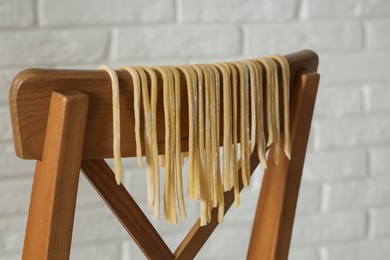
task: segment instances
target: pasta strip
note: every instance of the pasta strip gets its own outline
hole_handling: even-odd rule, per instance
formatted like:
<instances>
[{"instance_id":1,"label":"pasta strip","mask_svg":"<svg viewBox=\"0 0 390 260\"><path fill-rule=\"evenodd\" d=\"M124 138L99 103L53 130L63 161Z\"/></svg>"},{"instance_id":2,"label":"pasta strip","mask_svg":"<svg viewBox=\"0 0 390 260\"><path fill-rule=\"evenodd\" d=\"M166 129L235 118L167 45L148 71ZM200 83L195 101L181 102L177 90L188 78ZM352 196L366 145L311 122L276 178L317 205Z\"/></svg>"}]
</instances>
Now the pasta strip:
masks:
<instances>
[{"instance_id":1,"label":"pasta strip","mask_svg":"<svg viewBox=\"0 0 390 260\"><path fill-rule=\"evenodd\" d=\"M121 140L120 135L121 137L120 126L120 108L119 89L119 85L118 78L116 73L113 69L106 66L100 66L98 70L105 70L109 75L111 80L112 90L112 100L113 122L113 145L115 176L116 184L120 185L122 178L122 173L121 150Z\"/></svg>"},{"instance_id":2,"label":"pasta strip","mask_svg":"<svg viewBox=\"0 0 390 260\"><path fill-rule=\"evenodd\" d=\"M280 121L279 100L279 89L278 70L275 61L267 57L264 59L268 59L272 67L271 71L274 79L273 82L273 86L272 91L273 89L274 103L274 114L272 118L273 118L274 124L274 137L275 141L274 154L274 160L276 165L280 164L279 163L280 157Z\"/></svg>"},{"instance_id":3,"label":"pasta strip","mask_svg":"<svg viewBox=\"0 0 390 260\"><path fill-rule=\"evenodd\" d=\"M232 78L232 114L232 155L233 157L231 161L232 162L231 167L230 182L233 183L235 200L235 206L238 207L240 203L238 175L238 171L237 144L237 109L238 103L237 105L238 96L237 92L238 86L238 73L236 67L231 63L227 63L228 68L229 67Z\"/></svg>"},{"instance_id":4,"label":"pasta strip","mask_svg":"<svg viewBox=\"0 0 390 260\"><path fill-rule=\"evenodd\" d=\"M126 66L128 67L123 67L121 68L129 73L130 73L133 80L133 85L134 105L135 127L136 152L137 156L138 164L139 167L142 167L142 150L141 146L140 129L140 112L141 86L140 77L136 69L131 67Z\"/></svg>"},{"instance_id":5,"label":"pasta strip","mask_svg":"<svg viewBox=\"0 0 390 260\"><path fill-rule=\"evenodd\" d=\"M154 199L154 187L153 164L153 160L151 152L152 152L152 130L150 100L148 88L148 84L146 74L143 68L139 67L135 67L135 68L140 76L141 80L142 97L144 114L145 128L144 132L145 146L146 161L147 183L147 194L148 192L147 198L149 207L153 209Z\"/></svg>"},{"instance_id":6,"label":"pasta strip","mask_svg":"<svg viewBox=\"0 0 390 260\"><path fill-rule=\"evenodd\" d=\"M220 164L219 143L220 139L220 92L221 94L220 87L220 81L221 83L219 71L217 69L214 65L209 65L213 71L215 75L215 118L216 122L215 135L215 156L217 157L215 161L216 165L216 181L217 185L218 211L218 222L222 222L224 214L224 193L222 185L221 177ZM213 126L212 129L213 131Z\"/></svg>"},{"instance_id":7,"label":"pasta strip","mask_svg":"<svg viewBox=\"0 0 390 260\"><path fill-rule=\"evenodd\" d=\"M239 62L233 62L239 72L240 78L240 135L241 167L241 174L244 187L248 186L250 181L249 168L249 161L250 157L249 152L249 124L248 120L249 114L249 103L248 105L249 94L248 87L249 89L248 76L248 68L243 63Z\"/></svg>"},{"instance_id":8,"label":"pasta strip","mask_svg":"<svg viewBox=\"0 0 390 260\"><path fill-rule=\"evenodd\" d=\"M160 184L159 161L158 153L157 134L156 116L157 100L157 89L158 85L157 76L155 72L151 69L145 66L144 69L148 74L150 78L151 84L151 96L150 100L151 118L152 145L151 158L152 156L153 165L154 187L154 202L153 209L155 217L158 219L160 214Z\"/></svg>"},{"instance_id":9,"label":"pasta strip","mask_svg":"<svg viewBox=\"0 0 390 260\"><path fill-rule=\"evenodd\" d=\"M188 189L189 197L194 200L197 200L199 196L198 192L199 188L199 184L196 177L198 173L197 169L198 165L197 159L200 157L196 154L198 153L197 144L197 88L196 76L195 72L191 67L187 66L177 66L184 74L186 78L188 97L189 121L189 170L188 174L189 182Z\"/></svg>"},{"instance_id":10,"label":"pasta strip","mask_svg":"<svg viewBox=\"0 0 390 260\"><path fill-rule=\"evenodd\" d=\"M181 146L181 129L180 122L181 100L180 87L181 89L180 80L180 74L176 68L170 65L169 68L172 72L174 77L174 83L175 105L174 109L175 113L175 155L176 185L178 203L180 215L184 220L186 217L186 213L185 209L183 189L182 170Z\"/></svg>"},{"instance_id":11,"label":"pasta strip","mask_svg":"<svg viewBox=\"0 0 390 260\"><path fill-rule=\"evenodd\" d=\"M256 133L258 158L265 168L267 168L266 149L265 137L264 130L264 118L263 103L264 105L263 98L263 75L262 68L259 63L252 60L248 60L252 64L255 71L257 92L256 97L256 111L257 117L256 115L257 124Z\"/></svg>"},{"instance_id":12,"label":"pasta strip","mask_svg":"<svg viewBox=\"0 0 390 260\"><path fill-rule=\"evenodd\" d=\"M164 104L165 138L165 153L164 157L165 161L164 163L165 167L164 172L164 216L167 223L171 222L174 217L172 214L173 210L170 209L175 206L174 201L171 201L171 188L170 183L174 181L171 178L171 150L173 150L171 146L172 133L171 129L172 122L171 124L170 101L170 89L172 78L172 76L168 70L164 67L153 67L161 74L163 81L163 98Z\"/></svg>"},{"instance_id":13,"label":"pasta strip","mask_svg":"<svg viewBox=\"0 0 390 260\"><path fill-rule=\"evenodd\" d=\"M267 59L259 58L255 60L259 62L264 66L265 70L266 79L266 107L267 123L267 127L268 137L267 146L269 146L273 143L274 135L274 124L272 118L274 114L274 106L272 106L274 99L272 91L274 78L272 75L272 69L271 65Z\"/></svg>"},{"instance_id":14,"label":"pasta strip","mask_svg":"<svg viewBox=\"0 0 390 260\"><path fill-rule=\"evenodd\" d=\"M211 208L214 207L214 202L216 198L214 200L213 183L213 178L212 171L213 167L212 162L212 149L211 140L212 136L211 129L211 112L210 105L211 99L210 95L211 95L210 89L211 81L210 69L204 65L200 67L204 75L204 79L205 105L205 154L206 176L205 180L206 190L208 190L207 203L208 206L207 211L207 222L211 221Z\"/></svg>"},{"instance_id":15,"label":"pasta strip","mask_svg":"<svg viewBox=\"0 0 390 260\"><path fill-rule=\"evenodd\" d=\"M252 63L248 60L243 60L244 64L245 63L249 70L250 76L250 93L251 119L251 127L250 148L250 155L253 152L256 144L256 119L257 115L256 102L257 91L256 84L256 75L255 70Z\"/></svg>"},{"instance_id":16,"label":"pasta strip","mask_svg":"<svg viewBox=\"0 0 390 260\"><path fill-rule=\"evenodd\" d=\"M198 137L199 161L200 166L199 169L200 173L199 174L199 182L200 214L200 225L203 226L207 224L208 217L208 208L209 188L206 184L206 178L207 178L206 174L205 151L205 146L204 119L204 86L203 73L199 66L200 65L191 65L194 69L197 75L198 89Z\"/></svg>"},{"instance_id":17,"label":"pasta strip","mask_svg":"<svg viewBox=\"0 0 390 260\"><path fill-rule=\"evenodd\" d=\"M283 83L282 87L283 91L283 96L284 118L284 135L285 133L284 142L284 152L288 159L291 159L291 151L290 128L289 118L290 90L290 73L289 62L284 56L275 54L270 57L277 61L278 61L281 67L282 77Z\"/></svg>"},{"instance_id":18,"label":"pasta strip","mask_svg":"<svg viewBox=\"0 0 390 260\"><path fill-rule=\"evenodd\" d=\"M223 135L223 179L224 191L230 190L232 186L230 183L230 165L231 159L230 157L231 147L231 96L230 92L231 86L231 81L229 68L224 64L216 64L214 65L222 72L223 86L223 130L224 128Z\"/></svg>"}]
</instances>

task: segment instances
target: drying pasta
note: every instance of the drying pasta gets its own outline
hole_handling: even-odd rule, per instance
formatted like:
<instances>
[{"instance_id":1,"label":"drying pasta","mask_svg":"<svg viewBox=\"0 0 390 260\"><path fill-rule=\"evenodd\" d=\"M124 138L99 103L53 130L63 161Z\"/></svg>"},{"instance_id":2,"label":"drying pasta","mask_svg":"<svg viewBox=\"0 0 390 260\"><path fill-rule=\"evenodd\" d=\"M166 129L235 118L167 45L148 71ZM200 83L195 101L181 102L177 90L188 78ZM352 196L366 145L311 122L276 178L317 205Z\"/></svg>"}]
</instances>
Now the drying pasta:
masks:
<instances>
[{"instance_id":1,"label":"drying pasta","mask_svg":"<svg viewBox=\"0 0 390 260\"><path fill-rule=\"evenodd\" d=\"M291 159L291 144L289 126L289 85L290 73L288 60L279 54L268 57L211 64L199 64L176 66L136 67L121 67L131 75L133 81L134 119L135 146L138 165L142 167L142 148L146 158L147 202L157 219L160 215L160 174L159 167L164 167L163 198L164 218L167 223L178 223L178 213L183 219L187 218L183 186L183 165L184 157L188 157L188 195L192 200L200 202L200 225L204 226L213 221L211 211L215 208L217 221L222 223L225 211L225 192L232 190L236 207L240 204L240 186L249 186L251 171L251 156L256 156L265 168L267 168L266 150L273 145L275 165L279 163L281 157L280 152L282 141L285 157ZM119 84L115 71L102 65L99 69L107 71L111 78L113 113L113 148L115 168L115 180L120 185L122 174L120 136ZM157 96L159 85L158 74L161 75L165 138L163 154L158 155L157 124ZM183 143L182 118L188 118L188 150L182 151ZM182 103L184 99L188 106L188 116L182 114ZM280 112L283 112L283 138L281 138ZM283 101L283 111L279 111L279 98ZM278 64L280 68L281 92L279 90L279 81ZM142 109L144 127L140 128ZM144 129L143 144L141 140L141 129ZM181 94L186 86L187 96Z\"/></svg>"},{"instance_id":2,"label":"drying pasta","mask_svg":"<svg viewBox=\"0 0 390 260\"><path fill-rule=\"evenodd\" d=\"M142 151L141 147L140 128L140 113L141 85L140 77L136 69L131 67L124 67L121 69L125 70L130 73L133 80L133 87L134 105L135 127L136 152L138 161L138 166L142 168Z\"/></svg>"},{"instance_id":3,"label":"drying pasta","mask_svg":"<svg viewBox=\"0 0 390 260\"><path fill-rule=\"evenodd\" d=\"M160 184L159 161L158 153L157 134L156 116L157 100L157 89L158 85L156 73L151 69L145 66L144 69L148 74L150 78L151 84L151 96L150 100L151 122L151 130L152 146L151 157L153 162L154 190L154 198L153 211L156 218L158 219L160 214Z\"/></svg>"},{"instance_id":4,"label":"drying pasta","mask_svg":"<svg viewBox=\"0 0 390 260\"><path fill-rule=\"evenodd\" d=\"M112 99L113 121L113 149L114 157L115 179L117 184L120 185L122 178L122 169L121 154L120 121L120 110L119 91L119 87L118 78L116 73L113 69L106 66L100 66L99 69L106 71L109 75L111 80L112 92Z\"/></svg>"},{"instance_id":5,"label":"drying pasta","mask_svg":"<svg viewBox=\"0 0 390 260\"><path fill-rule=\"evenodd\" d=\"M284 151L287 158L291 159L291 143L290 139L289 118L289 109L290 101L289 103L290 94L289 90L290 72L288 60L283 56L281 55L273 55L270 57L279 62L281 68L283 84L282 86L283 92L283 99L284 113L283 111L284 119L284 135L285 133L284 142Z\"/></svg>"}]
</instances>

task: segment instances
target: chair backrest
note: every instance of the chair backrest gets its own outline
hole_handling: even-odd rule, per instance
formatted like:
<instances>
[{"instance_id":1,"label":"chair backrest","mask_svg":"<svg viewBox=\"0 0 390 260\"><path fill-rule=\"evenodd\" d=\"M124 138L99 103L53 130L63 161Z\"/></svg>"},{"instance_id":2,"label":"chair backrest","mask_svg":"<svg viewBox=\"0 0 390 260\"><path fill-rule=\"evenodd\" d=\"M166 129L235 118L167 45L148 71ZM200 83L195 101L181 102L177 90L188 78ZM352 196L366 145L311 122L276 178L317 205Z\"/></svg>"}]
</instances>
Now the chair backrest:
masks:
<instances>
[{"instance_id":1,"label":"chair backrest","mask_svg":"<svg viewBox=\"0 0 390 260\"><path fill-rule=\"evenodd\" d=\"M15 148L17 156L24 159L33 159L41 161L48 141L51 108L53 101L53 92L58 92L65 96L80 93L87 95L89 99L86 110L85 131L80 161L83 172L148 258L152 259L163 256L167 259L193 259L218 224L216 217L216 209L212 211L212 222L205 227L201 227L198 220L176 252L172 253L123 186L116 186L112 176L112 172L103 159L112 158L113 154L112 147L112 116L111 83L105 71L27 69L18 74L12 83L9 96ZM292 149L292 160L281 160L279 165L273 165L273 158L269 159L269 166L264 176L263 185L255 219L248 255L249 259L287 259L296 204L316 93L319 77L317 73L318 57L314 52L306 50L285 56L288 60L290 65ZM134 129L133 98L132 80L129 74L118 70L121 109L122 157L132 157L136 155L134 134L130 134ZM38 218L30 217L34 204L32 198L26 237L24 257L28 257L32 250L27 249L33 241L29 234L35 232L31 227ZM188 115L181 113L182 137L182 151L188 151ZM158 93L157 114L157 125L164 125L162 94L161 86ZM164 152L164 129L159 129L157 135L160 153ZM233 192L225 192L225 213L234 200ZM182 111L188 111L186 87L184 86L182 96ZM70 255L66 252L69 242L65 246L55 245L65 251L60 257L56 255L57 259L65 259ZM251 174L258 165L257 155L251 157ZM68 215L72 220L66 232L71 236L74 210ZM42 254L46 256L55 251L54 246L48 246ZM181 83L185 86L185 77L181 74ZM159 76L158 80L160 87L163 81ZM51 216L57 213L50 212Z\"/></svg>"}]
</instances>

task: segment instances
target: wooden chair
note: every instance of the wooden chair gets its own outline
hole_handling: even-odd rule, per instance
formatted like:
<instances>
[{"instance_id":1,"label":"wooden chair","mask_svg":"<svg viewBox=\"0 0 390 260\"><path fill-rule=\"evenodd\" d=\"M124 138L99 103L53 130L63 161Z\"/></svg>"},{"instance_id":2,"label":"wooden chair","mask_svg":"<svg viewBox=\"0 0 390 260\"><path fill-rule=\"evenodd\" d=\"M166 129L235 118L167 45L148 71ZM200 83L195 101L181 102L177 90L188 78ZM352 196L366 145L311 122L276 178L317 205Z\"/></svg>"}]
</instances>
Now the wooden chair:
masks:
<instances>
[{"instance_id":1,"label":"wooden chair","mask_svg":"<svg viewBox=\"0 0 390 260\"><path fill-rule=\"evenodd\" d=\"M23 253L23 259L51 259L60 260L69 258L80 169L140 248L148 259L193 259L217 226L217 209L212 210L212 222L203 228L198 220L174 253L170 250L123 185L118 186L115 182L113 172L103 159L112 157L112 127L111 90L110 79L105 71L29 69L18 74L12 84L10 91L10 105L16 154L21 158L37 160L29 210ZM285 56L291 65L291 126L292 154L291 161L283 156L278 166L273 163L273 151L270 154L256 211L247 259L287 259L301 177L319 79L317 72L318 58L314 52L306 50ZM127 72L118 71L120 87L122 128L122 157L130 157L136 155L134 135L130 134L134 127L132 88L132 80ZM182 113L182 151L188 150L188 120L186 113ZM157 124L163 124L162 88L159 88ZM234 199L233 190L225 193L225 212L229 209ZM164 134L162 130L158 134L159 152L163 152ZM259 163L255 152L250 163L252 173ZM182 111L188 111L185 88L183 88ZM184 77L181 84L185 84Z\"/></svg>"}]
</instances>

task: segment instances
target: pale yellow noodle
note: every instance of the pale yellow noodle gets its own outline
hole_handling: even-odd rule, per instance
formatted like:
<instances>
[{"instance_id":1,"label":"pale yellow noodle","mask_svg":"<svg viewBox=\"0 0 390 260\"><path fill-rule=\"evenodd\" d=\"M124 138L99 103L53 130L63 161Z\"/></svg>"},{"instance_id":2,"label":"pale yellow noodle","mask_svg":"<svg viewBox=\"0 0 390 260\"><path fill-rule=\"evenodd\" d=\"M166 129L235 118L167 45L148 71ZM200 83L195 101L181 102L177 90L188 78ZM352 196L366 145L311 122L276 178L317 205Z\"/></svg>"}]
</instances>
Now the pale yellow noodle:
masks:
<instances>
[{"instance_id":1,"label":"pale yellow noodle","mask_svg":"<svg viewBox=\"0 0 390 260\"><path fill-rule=\"evenodd\" d=\"M141 84L140 77L138 73L135 68L130 67L126 66L127 67L122 67L122 70L124 70L131 74L131 76L133 80L133 86L134 106L135 128L136 151L138 163L138 167L142 167L142 150L141 146L140 127L140 110L141 88Z\"/></svg>"},{"instance_id":2,"label":"pale yellow noodle","mask_svg":"<svg viewBox=\"0 0 390 260\"><path fill-rule=\"evenodd\" d=\"M170 192L171 185L170 187L170 182L172 182L171 178L170 167L171 153L170 153L173 148L171 148L171 141L172 135L171 131L170 96L170 78L167 69L164 67L154 67L154 69L160 73L162 77L163 83L163 94L164 110L165 132L165 154L163 158L165 159L164 166L165 164L164 171L164 216L167 223L171 222L173 217L171 213L171 207L172 207L170 198L171 190ZM175 206L175 204L172 205Z\"/></svg>"},{"instance_id":3,"label":"pale yellow noodle","mask_svg":"<svg viewBox=\"0 0 390 260\"><path fill-rule=\"evenodd\" d=\"M153 169L152 146L152 130L150 101L147 78L145 71L142 67L134 67L138 73L141 79L142 100L144 113L144 118L145 128L144 132L145 146L146 164L147 180L147 196L148 206L153 209L154 203L154 180Z\"/></svg>"},{"instance_id":4,"label":"pale yellow noodle","mask_svg":"<svg viewBox=\"0 0 390 260\"><path fill-rule=\"evenodd\" d=\"M235 199L235 206L238 207L240 203L238 175L238 170L237 145L237 116L238 110L237 112L238 106L237 102L238 100L238 95L237 91L238 87L238 73L236 67L231 63L226 63L229 67L232 78L232 135L232 162L230 179L231 183L233 183Z\"/></svg>"},{"instance_id":5,"label":"pale yellow noodle","mask_svg":"<svg viewBox=\"0 0 390 260\"><path fill-rule=\"evenodd\" d=\"M250 154L252 154L254 150L256 143L256 119L257 115L256 102L257 91L256 84L256 73L252 63L248 60L244 60L241 62L244 62L247 66L249 70L250 82L250 104L251 110L250 108L251 120L251 127L250 148Z\"/></svg>"},{"instance_id":6,"label":"pale yellow noodle","mask_svg":"<svg viewBox=\"0 0 390 260\"><path fill-rule=\"evenodd\" d=\"M274 113L273 117L274 129L274 160L276 165L280 164L279 163L280 157L280 142L281 144L280 135L280 121L279 100L279 86L278 73L277 66L274 60L271 59L267 57L263 59L267 59L271 65L272 77L274 78L273 82L273 86L272 88L274 101L273 106L274 104Z\"/></svg>"},{"instance_id":7,"label":"pale yellow noodle","mask_svg":"<svg viewBox=\"0 0 390 260\"><path fill-rule=\"evenodd\" d=\"M215 131L216 135L215 140L215 145L216 161L215 159L216 167L216 181L217 185L218 207L218 221L221 222L223 221L224 211L224 194L223 187L221 179L220 158L219 150L220 132L220 98L221 88L220 86L221 82L220 78L220 74L218 70L213 63L209 65L213 71L215 75L215 112L216 126Z\"/></svg>"},{"instance_id":8,"label":"pale yellow noodle","mask_svg":"<svg viewBox=\"0 0 390 260\"><path fill-rule=\"evenodd\" d=\"M199 170L200 170L199 177L200 216L201 227L207 224L207 215L208 204L209 190L206 184L206 173L205 152L205 148L204 117L204 84L203 73L199 66L200 65L192 65L197 75L198 89L198 146L200 159L199 162L200 165Z\"/></svg>"},{"instance_id":9,"label":"pale yellow noodle","mask_svg":"<svg viewBox=\"0 0 390 260\"><path fill-rule=\"evenodd\" d=\"M231 81L229 68L224 64L214 64L219 69L222 74L223 84L223 144L223 172L222 176L224 191L230 190L232 186L230 183L230 164L231 160L230 156L231 148L231 97L230 93L231 85Z\"/></svg>"},{"instance_id":10,"label":"pale yellow noodle","mask_svg":"<svg viewBox=\"0 0 390 260\"><path fill-rule=\"evenodd\" d=\"M197 148L197 93L196 89L197 87L196 76L195 72L192 67L186 66L177 66L184 74L186 78L187 90L188 95L189 123L189 157L188 184L188 192L190 199L197 200L199 195L197 191L199 186L197 185L198 183L196 176L199 173L195 170L198 166L197 158L200 158L195 154L198 153Z\"/></svg>"},{"instance_id":11,"label":"pale yellow noodle","mask_svg":"<svg viewBox=\"0 0 390 260\"><path fill-rule=\"evenodd\" d=\"M265 168L267 168L266 147L264 129L264 113L263 90L263 81L262 68L259 63L252 60L250 60L254 68L256 77L256 85L257 89L256 102L257 117L256 115L257 124L256 133L258 158Z\"/></svg>"},{"instance_id":12,"label":"pale yellow noodle","mask_svg":"<svg viewBox=\"0 0 390 260\"><path fill-rule=\"evenodd\" d=\"M212 167L212 156L211 135L212 137L211 129L211 125L210 96L210 90L211 80L210 69L204 65L200 67L204 75L204 81L205 103L205 161L206 169L205 180L206 190L208 190L207 197L207 222L211 222L211 209L214 204L213 182Z\"/></svg>"},{"instance_id":13,"label":"pale yellow noodle","mask_svg":"<svg viewBox=\"0 0 390 260\"><path fill-rule=\"evenodd\" d=\"M181 101L181 93L180 74L176 68L172 66L169 66L173 74L174 78L174 83L175 89L174 87L175 99L175 118L176 116L175 123L175 136L176 141L175 146L175 156L176 160L175 164L176 168L176 183L177 197L180 215L184 220L186 217L186 213L184 201L183 186L182 174L181 141L181 128L180 123Z\"/></svg>"},{"instance_id":14,"label":"pale yellow noodle","mask_svg":"<svg viewBox=\"0 0 390 260\"><path fill-rule=\"evenodd\" d=\"M116 73L113 69L106 66L100 66L98 70L105 70L109 75L111 80L112 92L112 100L113 122L113 145L114 161L114 165L115 179L117 184L120 185L122 178L122 169L121 154L121 150L120 115L120 110L119 91L119 87L118 78Z\"/></svg>"},{"instance_id":15,"label":"pale yellow noodle","mask_svg":"<svg viewBox=\"0 0 390 260\"><path fill-rule=\"evenodd\" d=\"M151 82L151 96L150 100L151 114L152 141L152 150L151 154L153 163L154 189L155 190L154 197L154 202L153 209L155 217L158 219L160 214L160 184L159 161L158 153L157 134L156 116L157 102L157 91L158 85L157 76L155 72L151 69L147 67L143 67L148 74L150 78Z\"/></svg>"},{"instance_id":16,"label":"pale yellow noodle","mask_svg":"<svg viewBox=\"0 0 390 260\"><path fill-rule=\"evenodd\" d=\"M238 62L232 62L238 70L240 77L240 143L241 159L240 157L241 163L241 173L243 184L245 187L249 185L250 180L249 175L249 121L249 106L248 101L249 97L248 82L248 70L244 63Z\"/></svg>"},{"instance_id":17,"label":"pale yellow noodle","mask_svg":"<svg viewBox=\"0 0 390 260\"><path fill-rule=\"evenodd\" d=\"M288 60L284 57L285 56L275 54L270 57L277 61L278 61L281 67L282 77L283 83L282 87L283 91L283 95L284 117L284 135L285 133L284 142L284 152L288 159L291 159L291 149L290 128L289 117L290 109L289 111L290 99L290 69Z\"/></svg>"}]
</instances>

